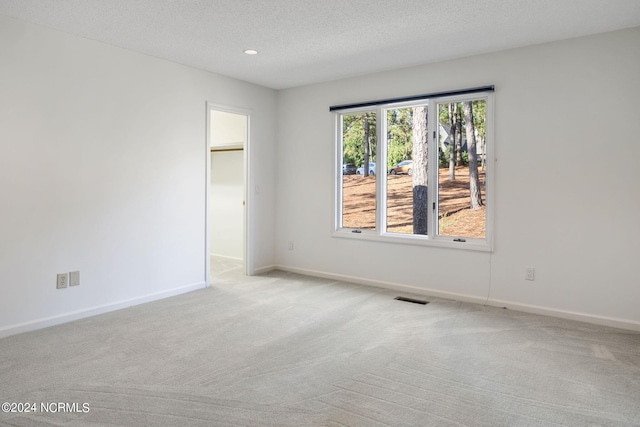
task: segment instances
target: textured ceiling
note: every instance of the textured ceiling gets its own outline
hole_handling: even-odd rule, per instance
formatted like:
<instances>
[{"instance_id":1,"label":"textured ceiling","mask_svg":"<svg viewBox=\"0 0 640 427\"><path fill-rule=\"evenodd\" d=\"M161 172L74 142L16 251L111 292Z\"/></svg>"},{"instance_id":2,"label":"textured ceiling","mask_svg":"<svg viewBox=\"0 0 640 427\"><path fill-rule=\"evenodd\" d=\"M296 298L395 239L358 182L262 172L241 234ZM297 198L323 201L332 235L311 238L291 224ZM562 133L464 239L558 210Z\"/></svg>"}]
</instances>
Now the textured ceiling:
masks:
<instances>
[{"instance_id":1,"label":"textured ceiling","mask_svg":"<svg viewBox=\"0 0 640 427\"><path fill-rule=\"evenodd\" d=\"M640 26L640 0L325 0L0 0L0 13L77 35L276 89L285 88L493 51L626 28ZM242 54L248 48L256 49L261 53L253 56Z\"/></svg>"}]
</instances>

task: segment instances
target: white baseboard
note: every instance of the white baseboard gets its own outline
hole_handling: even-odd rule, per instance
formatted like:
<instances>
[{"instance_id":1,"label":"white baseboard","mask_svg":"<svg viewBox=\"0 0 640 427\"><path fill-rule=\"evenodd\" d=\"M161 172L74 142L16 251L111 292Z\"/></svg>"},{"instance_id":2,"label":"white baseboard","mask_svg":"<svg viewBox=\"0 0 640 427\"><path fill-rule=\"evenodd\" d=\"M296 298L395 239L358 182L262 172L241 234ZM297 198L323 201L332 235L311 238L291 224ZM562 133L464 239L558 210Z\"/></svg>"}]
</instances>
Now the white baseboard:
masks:
<instances>
[{"instance_id":1,"label":"white baseboard","mask_svg":"<svg viewBox=\"0 0 640 427\"><path fill-rule=\"evenodd\" d=\"M603 316L594 315L582 313L556 309L501 300L495 300L489 299L487 305L499 307L505 307L512 310L554 317L559 318L612 327L636 331L640 331L640 322L629 320Z\"/></svg>"},{"instance_id":2,"label":"white baseboard","mask_svg":"<svg viewBox=\"0 0 640 427\"><path fill-rule=\"evenodd\" d=\"M358 284L380 288L402 292L416 295L441 298L455 300L466 302L484 304L487 297L478 297L471 295L440 291L426 288L422 288L394 283L363 278L352 276L328 273L318 271L278 265L275 269L286 271L312 276Z\"/></svg>"},{"instance_id":3,"label":"white baseboard","mask_svg":"<svg viewBox=\"0 0 640 427\"><path fill-rule=\"evenodd\" d=\"M361 278L352 276L328 273L324 272L281 265L275 265L274 269L286 271L312 276L387 289L428 297L435 297L498 307L506 307L507 309L588 323L636 331L640 331L640 322L629 320L588 314L507 301L476 296L416 287L394 283Z\"/></svg>"},{"instance_id":4,"label":"white baseboard","mask_svg":"<svg viewBox=\"0 0 640 427\"><path fill-rule=\"evenodd\" d=\"M137 305L178 295L200 289L205 288L205 281L188 285L117 302L88 308L45 318L35 320L15 325L11 325L0 329L0 338L36 330L69 322Z\"/></svg>"},{"instance_id":5,"label":"white baseboard","mask_svg":"<svg viewBox=\"0 0 640 427\"><path fill-rule=\"evenodd\" d=\"M264 274L274 270L278 269L278 267L274 265L272 265L270 266L262 267L254 269L253 274L251 275L255 275Z\"/></svg>"}]
</instances>

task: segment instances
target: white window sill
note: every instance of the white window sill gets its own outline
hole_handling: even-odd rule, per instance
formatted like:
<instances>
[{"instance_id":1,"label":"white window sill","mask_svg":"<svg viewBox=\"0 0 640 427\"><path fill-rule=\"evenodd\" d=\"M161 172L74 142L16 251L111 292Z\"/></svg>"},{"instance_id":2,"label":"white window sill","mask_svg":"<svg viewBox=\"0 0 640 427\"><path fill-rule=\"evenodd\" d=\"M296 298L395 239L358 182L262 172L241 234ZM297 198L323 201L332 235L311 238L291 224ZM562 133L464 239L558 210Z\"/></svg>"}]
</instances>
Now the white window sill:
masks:
<instances>
[{"instance_id":1,"label":"white window sill","mask_svg":"<svg viewBox=\"0 0 640 427\"><path fill-rule=\"evenodd\" d=\"M384 233L380 233L371 230L349 229L339 229L332 232L332 237L359 240L363 240L408 245L434 247L448 248L473 251L492 252L490 240L484 239L461 238L465 241L454 241L455 237L447 237L439 236L435 238L429 238L425 236L406 234Z\"/></svg>"}]
</instances>

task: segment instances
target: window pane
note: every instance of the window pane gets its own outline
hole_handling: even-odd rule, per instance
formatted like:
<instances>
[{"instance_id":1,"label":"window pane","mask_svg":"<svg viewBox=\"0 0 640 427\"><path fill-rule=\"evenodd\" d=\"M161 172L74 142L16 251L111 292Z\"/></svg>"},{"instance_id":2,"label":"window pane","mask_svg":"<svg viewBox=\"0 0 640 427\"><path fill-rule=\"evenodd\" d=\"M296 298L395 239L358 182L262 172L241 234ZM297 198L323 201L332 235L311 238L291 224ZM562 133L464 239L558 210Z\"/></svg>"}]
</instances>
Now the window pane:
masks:
<instances>
[{"instance_id":1,"label":"window pane","mask_svg":"<svg viewBox=\"0 0 640 427\"><path fill-rule=\"evenodd\" d=\"M475 100L474 101L446 103L438 104L439 121L438 126L439 149L438 208L438 235L478 238L486 238L486 163L486 100Z\"/></svg>"},{"instance_id":2,"label":"window pane","mask_svg":"<svg viewBox=\"0 0 640 427\"><path fill-rule=\"evenodd\" d=\"M376 113L372 111L362 113L342 115L342 147L343 159L342 192L342 227L375 230L376 217Z\"/></svg>"},{"instance_id":3,"label":"window pane","mask_svg":"<svg viewBox=\"0 0 640 427\"><path fill-rule=\"evenodd\" d=\"M405 234L427 234L427 211L428 207L427 194L427 109L426 105L420 106L386 110L387 116L387 205L386 232Z\"/></svg>"}]
</instances>

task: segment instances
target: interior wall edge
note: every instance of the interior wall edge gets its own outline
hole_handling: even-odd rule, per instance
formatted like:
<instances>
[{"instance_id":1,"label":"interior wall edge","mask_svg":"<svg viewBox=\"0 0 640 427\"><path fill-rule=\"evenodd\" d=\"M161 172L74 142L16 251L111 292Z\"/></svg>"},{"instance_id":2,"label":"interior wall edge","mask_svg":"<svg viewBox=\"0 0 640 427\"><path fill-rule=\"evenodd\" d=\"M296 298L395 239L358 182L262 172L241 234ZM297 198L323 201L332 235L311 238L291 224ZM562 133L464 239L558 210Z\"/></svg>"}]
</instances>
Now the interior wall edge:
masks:
<instances>
[{"instance_id":1,"label":"interior wall edge","mask_svg":"<svg viewBox=\"0 0 640 427\"><path fill-rule=\"evenodd\" d=\"M640 322L632 320L609 317L533 305L502 300L490 299L483 297L445 292L426 288L422 288L394 283L374 280L353 276L329 273L313 270L282 265L276 265L274 269L310 276L341 281L390 290L409 293L426 297L433 297L509 309L516 311L576 321L603 326L612 327L640 332Z\"/></svg>"},{"instance_id":2,"label":"interior wall edge","mask_svg":"<svg viewBox=\"0 0 640 427\"><path fill-rule=\"evenodd\" d=\"M253 276L269 273L270 272L278 269L276 265L270 265L262 267L256 268L255 268L252 275Z\"/></svg>"},{"instance_id":3,"label":"interior wall edge","mask_svg":"<svg viewBox=\"0 0 640 427\"><path fill-rule=\"evenodd\" d=\"M0 329L0 339L10 336L33 331L95 316L142 304L167 298L205 288L206 283L203 281L179 287L138 297L113 303L98 306L39 319L15 325L10 325Z\"/></svg>"},{"instance_id":4,"label":"interior wall edge","mask_svg":"<svg viewBox=\"0 0 640 427\"><path fill-rule=\"evenodd\" d=\"M363 278L355 276L330 273L320 271L281 265L277 265L275 269L304 275L346 282L372 287L430 297L440 298L465 302L482 304L486 301L486 297L480 297L472 295L449 292L445 292L433 289L416 287L409 285Z\"/></svg>"},{"instance_id":5,"label":"interior wall edge","mask_svg":"<svg viewBox=\"0 0 640 427\"><path fill-rule=\"evenodd\" d=\"M487 304L496 307L503 307L517 311L577 321L603 326L607 326L612 327L640 332L640 322L632 320L575 312L567 310L556 309L502 300L489 299Z\"/></svg>"}]
</instances>

